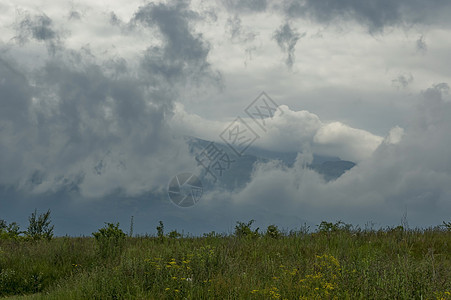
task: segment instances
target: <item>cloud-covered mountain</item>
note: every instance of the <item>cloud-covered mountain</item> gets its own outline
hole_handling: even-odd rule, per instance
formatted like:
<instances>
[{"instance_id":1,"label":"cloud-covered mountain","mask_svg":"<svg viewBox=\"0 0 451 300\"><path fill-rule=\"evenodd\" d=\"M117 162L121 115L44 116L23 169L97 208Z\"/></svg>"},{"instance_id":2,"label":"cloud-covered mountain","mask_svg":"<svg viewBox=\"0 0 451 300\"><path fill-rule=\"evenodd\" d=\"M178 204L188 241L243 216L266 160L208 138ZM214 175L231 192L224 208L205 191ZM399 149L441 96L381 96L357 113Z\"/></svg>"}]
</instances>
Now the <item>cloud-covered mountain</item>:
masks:
<instances>
[{"instance_id":1,"label":"cloud-covered mountain","mask_svg":"<svg viewBox=\"0 0 451 300\"><path fill-rule=\"evenodd\" d=\"M299 154L295 152L280 152L251 147L241 156L236 155L227 145L215 143L215 146L223 153L227 154L233 162L229 168L225 169L221 175L216 178L215 184L229 190L232 190L244 188L252 180L252 173L256 164L264 163L268 163L275 160L280 162L287 167L293 167ZM318 172L326 182L335 180L355 166L355 162L341 160L340 158L314 154L312 154L312 161L306 164L305 167ZM200 153L209 146L213 142L191 137L187 139L190 146L190 151L195 155ZM212 179L207 177L206 183L209 188L215 188L214 184L208 184Z\"/></svg>"}]
</instances>

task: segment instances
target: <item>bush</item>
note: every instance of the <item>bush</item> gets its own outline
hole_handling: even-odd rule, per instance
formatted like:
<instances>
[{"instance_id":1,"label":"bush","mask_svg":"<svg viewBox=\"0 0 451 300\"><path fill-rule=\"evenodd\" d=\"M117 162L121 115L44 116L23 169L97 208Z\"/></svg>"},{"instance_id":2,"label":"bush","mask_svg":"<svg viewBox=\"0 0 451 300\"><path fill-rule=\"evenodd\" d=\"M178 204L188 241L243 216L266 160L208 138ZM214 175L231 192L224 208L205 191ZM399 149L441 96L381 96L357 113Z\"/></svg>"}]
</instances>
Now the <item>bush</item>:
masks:
<instances>
[{"instance_id":1,"label":"bush","mask_svg":"<svg viewBox=\"0 0 451 300\"><path fill-rule=\"evenodd\" d=\"M34 240L38 240L43 239L51 240L53 235L54 225L50 226L51 222L50 217L50 212L51 214L50 208L46 213L40 214L37 218L37 213L36 208L29 218L29 225L27 231L25 232L26 236Z\"/></svg>"},{"instance_id":2,"label":"bush","mask_svg":"<svg viewBox=\"0 0 451 300\"><path fill-rule=\"evenodd\" d=\"M333 233L337 232L342 231L350 232L352 228L352 225L344 223L345 222L339 221L335 223L323 221L318 225L318 232L321 233Z\"/></svg>"},{"instance_id":3,"label":"bush","mask_svg":"<svg viewBox=\"0 0 451 300\"><path fill-rule=\"evenodd\" d=\"M259 235L258 230L260 229L258 228L252 232L251 228L252 224L256 221L255 220L251 220L247 223L237 221L237 225L235 227L235 235L238 237L258 237Z\"/></svg>"},{"instance_id":4,"label":"bush","mask_svg":"<svg viewBox=\"0 0 451 300\"><path fill-rule=\"evenodd\" d=\"M171 231L168 235L169 238L174 239L178 238L182 236L182 234L181 234L175 230Z\"/></svg>"},{"instance_id":5,"label":"bush","mask_svg":"<svg viewBox=\"0 0 451 300\"><path fill-rule=\"evenodd\" d=\"M13 222L8 225L5 220L0 220L0 239L17 239L21 238L20 236L23 232L20 231L20 229L19 225L15 222Z\"/></svg>"},{"instance_id":6,"label":"bush","mask_svg":"<svg viewBox=\"0 0 451 300\"><path fill-rule=\"evenodd\" d=\"M276 225L270 225L267 227L266 236L268 237L276 239L280 238L282 235L282 234Z\"/></svg>"},{"instance_id":7,"label":"bush","mask_svg":"<svg viewBox=\"0 0 451 300\"><path fill-rule=\"evenodd\" d=\"M114 224L112 223L104 223L107 225L96 232L93 235L97 243L99 255L103 258L113 258L119 256L122 252L125 245L126 235L119 227L119 223Z\"/></svg>"}]
</instances>

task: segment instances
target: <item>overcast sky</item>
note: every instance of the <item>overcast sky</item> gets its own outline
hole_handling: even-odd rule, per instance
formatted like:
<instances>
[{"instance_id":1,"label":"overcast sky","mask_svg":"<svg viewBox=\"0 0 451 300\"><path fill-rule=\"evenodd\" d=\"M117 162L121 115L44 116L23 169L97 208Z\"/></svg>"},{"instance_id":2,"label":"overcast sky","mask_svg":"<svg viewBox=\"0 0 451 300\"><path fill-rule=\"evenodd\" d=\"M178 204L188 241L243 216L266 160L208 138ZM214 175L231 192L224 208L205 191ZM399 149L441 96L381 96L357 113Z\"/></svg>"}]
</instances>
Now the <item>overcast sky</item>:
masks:
<instances>
[{"instance_id":1,"label":"overcast sky","mask_svg":"<svg viewBox=\"0 0 451 300\"><path fill-rule=\"evenodd\" d=\"M159 220L167 221L168 227L193 233L230 230L237 220L256 219L261 226L271 224L292 228L304 223L317 224L323 220L338 220L361 225L371 221L379 226L398 225L406 212L410 226L434 226L451 217L451 99L448 85L451 81L451 2L444 0L295 0L273 1L268 0L166 1L56 1L2 0L0 4L0 218L26 225L26 218L35 209L52 209L57 234L90 234L105 222L120 221L126 229L129 217L134 214L138 232L153 232ZM206 189L199 203L190 208L182 209L170 203L166 191L169 180L180 172L190 172L199 168L184 139L188 135L220 143L220 135L238 116L253 127L259 138L252 146L276 151L301 153L292 169L273 162L254 166L251 182L239 190ZM358 164L339 179L326 183L317 173L305 168L313 154L336 156ZM264 90L280 107L264 128L257 127L244 111Z\"/></svg>"}]
</instances>

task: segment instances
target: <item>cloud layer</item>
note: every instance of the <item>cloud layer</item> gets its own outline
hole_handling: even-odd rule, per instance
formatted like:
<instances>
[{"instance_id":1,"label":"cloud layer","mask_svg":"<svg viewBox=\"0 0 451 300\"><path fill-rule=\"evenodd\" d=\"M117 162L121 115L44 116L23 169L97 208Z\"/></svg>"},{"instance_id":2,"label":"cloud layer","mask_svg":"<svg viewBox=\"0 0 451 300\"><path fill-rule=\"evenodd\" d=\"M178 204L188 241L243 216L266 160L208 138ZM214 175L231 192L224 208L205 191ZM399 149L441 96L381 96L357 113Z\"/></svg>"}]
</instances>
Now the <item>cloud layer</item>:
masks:
<instances>
[{"instance_id":1,"label":"cloud layer","mask_svg":"<svg viewBox=\"0 0 451 300\"><path fill-rule=\"evenodd\" d=\"M23 215L21 207L53 207L62 215L60 225L66 217L79 225L81 214L90 219L134 215L143 232L151 219L168 219L192 232L219 230L245 218L295 227L304 221L316 223L324 219L340 219L351 222L375 221L382 225L396 223L406 210L414 225L436 224L449 217L451 193L450 133L451 128L449 42L451 4L444 0L384 1L330 0L242 1L160 1L152 3L111 1L108 5L95 1L64 4L54 1L29 2L22 0L1 2L0 37L0 219ZM281 107L264 130L254 127L259 136L254 146L267 150L299 153L296 165L288 167L276 161L255 165L251 181L242 189L225 191L218 188L208 189L199 204L186 211L171 205L165 194L168 181L176 174L196 170L197 164L185 141L187 135L221 142L219 135L238 116L255 126L243 111L261 91L266 91ZM336 181L326 182L314 171L304 168L315 154L335 156L359 163ZM76 233L79 228L66 223L66 231ZM92 223L80 230L93 231Z\"/></svg>"},{"instance_id":2,"label":"cloud layer","mask_svg":"<svg viewBox=\"0 0 451 300\"><path fill-rule=\"evenodd\" d=\"M451 207L451 189L449 185L451 181L451 161L446 149L451 145L451 141L448 133L451 129L451 121L443 115L432 119L428 117L438 112L449 113L451 109L451 103L443 101L441 85L426 89L418 106L418 113L412 120L411 126L405 131L398 127L393 129L372 154L335 181L326 182L316 173L304 166L310 160L308 151L299 155L296 164L290 168L274 161L257 165L254 171L251 182L243 189L237 192L220 194L216 193L210 194L204 207L246 212L246 218L252 215L249 211L260 216L262 223L268 225L275 216L285 216L284 226L293 226L303 220L317 224L322 220L338 218L361 224L371 221L379 225L386 224L394 225L398 223L404 213L408 213L408 217L412 226L425 226L447 218ZM226 208L222 207L220 199L232 199L232 205ZM432 101L436 104L425 108L424 104Z\"/></svg>"}]
</instances>

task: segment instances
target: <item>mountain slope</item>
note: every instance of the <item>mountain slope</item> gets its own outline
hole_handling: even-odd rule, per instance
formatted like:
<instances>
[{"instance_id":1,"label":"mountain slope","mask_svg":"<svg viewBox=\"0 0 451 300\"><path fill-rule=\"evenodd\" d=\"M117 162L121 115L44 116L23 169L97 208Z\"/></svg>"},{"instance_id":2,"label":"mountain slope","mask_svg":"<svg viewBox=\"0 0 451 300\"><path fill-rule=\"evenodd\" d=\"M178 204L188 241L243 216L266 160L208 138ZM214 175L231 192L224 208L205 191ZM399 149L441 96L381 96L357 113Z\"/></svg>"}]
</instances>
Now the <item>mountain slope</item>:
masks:
<instances>
[{"instance_id":1,"label":"mountain slope","mask_svg":"<svg viewBox=\"0 0 451 300\"><path fill-rule=\"evenodd\" d=\"M292 167L297 157L298 153L294 152L278 152L254 147L250 147L242 156L238 156L226 145L219 143L214 143L214 146L228 155L231 161L229 168L223 170L221 175L217 174L217 184L227 189L234 189L244 187L250 181L255 162L267 162L273 160L278 160L288 167ZM354 167L356 163L349 161L344 161L337 157L332 157L314 154L312 163L306 166L322 175L326 181L331 181L337 179L348 170ZM194 155L198 155L212 143L198 138L190 137L187 138L190 149ZM213 178L210 174L207 177Z\"/></svg>"}]
</instances>

